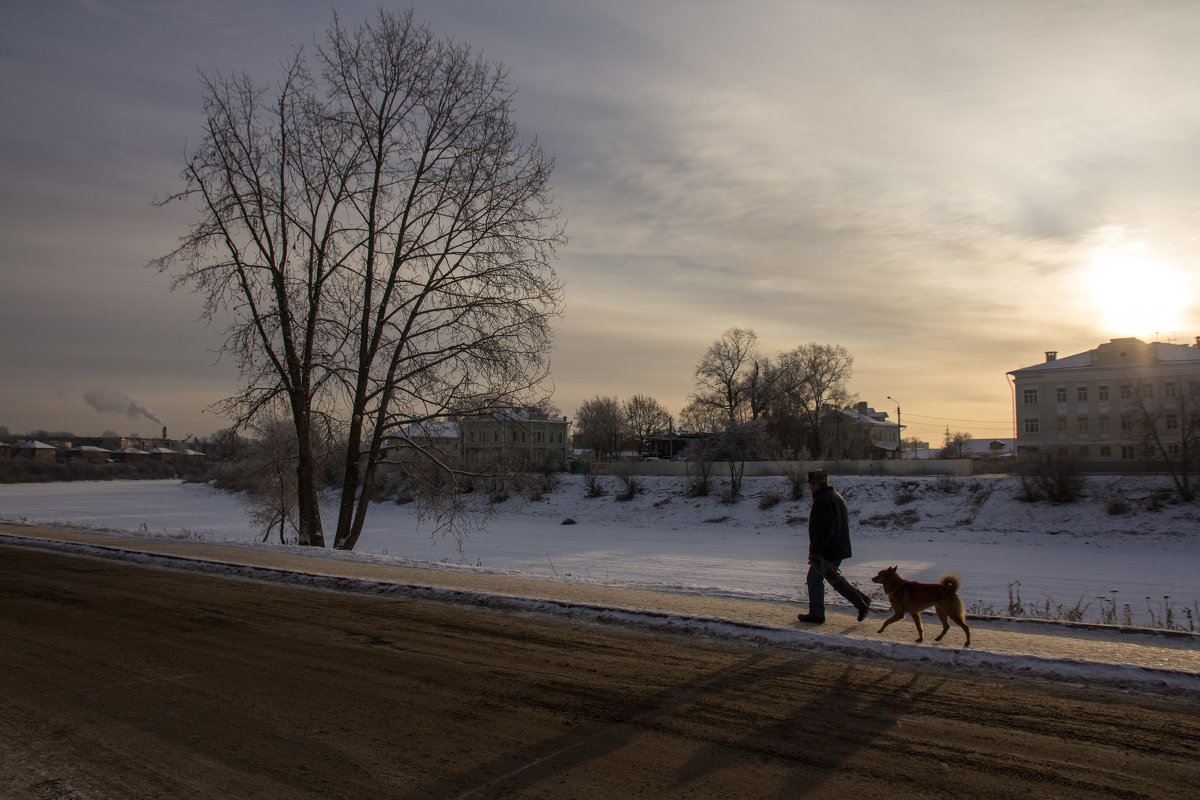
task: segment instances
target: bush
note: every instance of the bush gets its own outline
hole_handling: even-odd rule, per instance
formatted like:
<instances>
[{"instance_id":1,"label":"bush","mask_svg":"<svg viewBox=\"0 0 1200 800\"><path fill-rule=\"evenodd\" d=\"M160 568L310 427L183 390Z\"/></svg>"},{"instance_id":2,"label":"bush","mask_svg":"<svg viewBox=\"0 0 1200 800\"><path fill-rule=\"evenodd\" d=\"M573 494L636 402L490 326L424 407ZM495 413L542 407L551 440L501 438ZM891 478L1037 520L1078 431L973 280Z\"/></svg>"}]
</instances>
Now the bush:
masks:
<instances>
[{"instance_id":1,"label":"bush","mask_svg":"<svg viewBox=\"0 0 1200 800\"><path fill-rule=\"evenodd\" d=\"M768 510L782 502L782 497L777 493L772 491L768 491L761 496L758 503L760 510Z\"/></svg>"},{"instance_id":2,"label":"bush","mask_svg":"<svg viewBox=\"0 0 1200 800\"><path fill-rule=\"evenodd\" d=\"M784 469L785 477L787 479L789 490L789 496L792 501L798 501L804 498L807 485L807 475L805 471L792 467Z\"/></svg>"},{"instance_id":3,"label":"bush","mask_svg":"<svg viewBox=\"0 0 1200 800\"><path fill-rule=\"evenodd\" d=\"M893 498L896 505L904 505L913 502L917 499L917 484L914 482L905 482L896 487Z\"/></svg>"},{"instance_id":4,"label":"bush","mask_svg":"<svg viewBox=\"0 0 1200 800\"><path fill-rule=\"evenodd\" d=\"M941 475L932 483L932 488L940 493L951 494L957 493L961 488L961 483L956 479L947 475Z\"/></svg>"},{"instance_id":5,"label":"bush","mask_svg":"<svg viewBox=\"0 0 1200 800\"><path fill-rule=\"evenodd\" d=\"M602 497L607 493L605 488L601 483L599 474L589 472L585 477L585 484L586 488L585 497L592 498Z\"/></svg>"},{"instance_id":6,"label":"bush","mask_svg":"<svg viewBox=\"0 0 1200 800\"><path fill-rule=\"evenodd\" d=\"M1130 513L1131 508L1128 502L1123 498L1118 497L1108 501L1105 509L1107 514L1111 516L1122 516Z\"/></svg>"},{"instance_id":7,"label":"bush","mask_svg":"<svg viewBox=\"0 0 1200 800\"><path fill-rule=\"evenodd\" d=\"M638 476L634 475L629 472L624 470L619 470L617 475L623 486L621 490L614 498L619 501L630 501L643 490L642 479Z\"/></svg>"},{"instance_id":8,"label":"bush","mask_svg":"<svg viewBox=\"0 0 1200 800\"><path fill-rule=\"evenodd\" d=\"M1067 447L1054 447L1025 457L1020 465L1020 474L1022 489L1019 499L1029 502L1037 502L1044 499L1057 503L1071 503L1082 498L1086 480L1080 471L1077 457Z\"/></svg>"},{"instance_id":9,"label":"bush","mask_svg":"<svg viewBox=\"0 0 1200 800\"><path fill-rule=\"evenodd\" d=\"M711 480L708 475L694 475L689 478L684 488L684 496L691 498L706 497L711 493Z\"/></svg>"},{"instance_id":10,"label":"bush","mask_svg":"<svg viewBox=\"0 0 1200 800\"><path fill-rule=\"evenodd\" d=\"M532 501L540 500L548 493L552 492L558 486L558 478L555 473L547 471L537 471L533 472L518 472L513 475L513 482L519 494L527 500Z\"/></svg>"}]
</instances>

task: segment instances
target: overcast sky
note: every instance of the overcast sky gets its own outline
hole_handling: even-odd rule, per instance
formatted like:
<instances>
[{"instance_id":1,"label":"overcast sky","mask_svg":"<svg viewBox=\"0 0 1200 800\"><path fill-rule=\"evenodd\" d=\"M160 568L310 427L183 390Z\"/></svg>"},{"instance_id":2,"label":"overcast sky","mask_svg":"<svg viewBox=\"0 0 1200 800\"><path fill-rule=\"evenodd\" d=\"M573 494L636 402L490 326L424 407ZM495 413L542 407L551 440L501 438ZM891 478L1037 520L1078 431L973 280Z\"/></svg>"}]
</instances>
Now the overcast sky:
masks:
<instances>
[{"instance_id":1,"label":"overcast sky","mask_svg":"<svg viewBox=\"0 0 1200 800\"><path fill-rule=\"evenodd\" d=\"M766 356L809 342L845 345L856 361L850 389L894 418L897 397L907 432L939 444L946 427L982 438L1013 435L1008 371L1042 361L1047 349L1068 356L1122 335L1189 343L1200 333L1197 270L1200 183L1200 4L1193 2L989 2L604 0L417 0L412 8L440 34L468 43L511 70L517 124L557 158L554 181L570 239L556 266L566 286L566 313L556 326L554 400L568 416L590 397L651 394L677 415L693 388L692 370L707 346L733 325L754 329ZM331 21L331 3L302 0L15 0L6 4L0 40L0 424L17 433L39 428L80 433L204 434L228 424L205 409L237 385L231 364L216 361L217 332L198 322L199 300L144 265L172 248L190 220L186 207L153 208L149 201L178 188L185 153L202 136L199 71L247 71L260 82L274 81L294 45L311 45ZM358 24L378 4L333 0L344 22Z\"/></svg>"}]
</instances>

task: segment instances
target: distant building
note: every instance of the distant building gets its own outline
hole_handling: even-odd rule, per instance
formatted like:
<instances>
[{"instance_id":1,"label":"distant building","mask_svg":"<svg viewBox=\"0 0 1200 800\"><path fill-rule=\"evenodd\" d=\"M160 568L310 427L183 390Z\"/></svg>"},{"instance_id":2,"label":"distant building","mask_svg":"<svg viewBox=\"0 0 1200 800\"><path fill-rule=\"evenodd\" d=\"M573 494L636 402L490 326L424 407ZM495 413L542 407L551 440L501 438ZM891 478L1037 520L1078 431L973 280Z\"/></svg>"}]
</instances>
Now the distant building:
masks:
<instances>
[{"instance_id":1,"label":"distant building","mask_svg":"<svg viewBox=\"0 0 1200 800\"><path fill-rule=\"evenodd\" d=\"M853 408L829 409L821 413L818 424L822 455L827 458L837 460L877 460L897 458L900 453L901 425L890 422L888 413L874 410L865 402L859 402Z\"/></svg>"},{"instance_id":2,"label":"distant building","mask_svg":"<svg viewBox=\"0 0 1200 800\"><path fill-rule=\"evenodd\" d=\"M124 463L134 463L146 460L150 457L147 451L131 446L125 446L111 450L112 460Z\"/></svg>"},{"instance_id":3,"label":"distant building","mask_svg":"<svg viewBox=\"0 0 1200 800\"><path fill-rule=\"evenodd\" d=\"M38 461L52 461L56 459L57 455L57 448L53 445L48 444L40 441L28 440L17 445L14 449L13 453L14 457L20 457L27 458Z\"/></svg>"},{"instance_id":4,"label":"distant building","mask_svg":"<svg viewBox=\"0 0 1200 800\"><path fill-rule=\"evenodd\" d=\"M681 458L683 453L694 443L712 438L710 434L702 433L679 432L672 430L666 430L647 437L643 445L647 457L665 460L675 460Z\"/></svg>"},{"instance_id":5,"label":"distant building","mask_svg":"<svg viewBox=\"0 0 1200 800\"><path fill-rule=\"evenodd\" d=\"M172 448L161 447L153 447L146 452L151 460L161 462L175 462L177 454Z\"/></svg>"},{"instance_id":6,"label":"distant building","mask_svg":"<svg viewBox=\"0 0 1200 800\"><path fill-rule=\"evenodd\" d=\"M92 445L77 445L66 450L66 457L71 460L85 461L91 463L102 463L111 460L111 452L104 448Z\"/></svg>"},{"instance_id":7,"label":"distant building","mask_svg":"<svg viewBox=\"0 0 1200 800\"><path fill-rule=\"evenodd\" d=\"M1015 438L1003 438L973 439L965 443L963 447L963 457L977 459L996 459L1010 457L1015 454Z\"/></svg>"},{"instance_id":8,"label":"distant building","mask_svg":"<svg viewBox=\"0 0 1200 800\"><path fill-rule=\"evenodd\" d=\"M405 463L421 457L422 453L427 453L436 458L458 464L462 459L461 433L459 423L455 421L445 420L431 420L411 424L396 434L385 438L382 447L381 460L394 463Z\"/></svg>"},{"instance_id":9,"label":"distant building","mask_svg":"<svg viewBox=\"0 0 1200 800\"><path fill-rule=\"evenodd\" d=\"M1114 339L1089 351L1058 359L1056 351L1047 351L1045 362L1009 372L1013 382L1017 455L1054 447L1065 447L1082 462L1109 462L1116 465L1160 456L1146 448L1151 437L1161 442L1168 458L1182 453L1186 437L1193 436L1200 425L1200 336L1194 345L1142 341L1135 338Z\"/></svg>"},{"instance_id":10,"label":"distant building","mask_svg":"<svg viewBox=\"0 0 1200 800\"><path fill-rule=\"evenodd\" d=\"M504 409L490 414L473 416L458 420L433 420L414 423L385 438L382 446L381 459L386 462L400 464L431 456L445 463L476 469L499 464L509 467L523 468L548 466L557 469L564 467L570 459L569 424L566 418L551 417L541 412L525 409Z\"/></svg>"},{"instance_id":11,"label":"distant building","mask_svg":"<svg viewBox=\"0 0 1200 800\"><path fill-rule=\"evenodd\" d=\"M460 421L460 437L463 459L467 467L483 467L495 464L561 468L571 459L569 424L567 418L551 417L544 413L528 409L505 409L492 414L469 417Z\"/></svg>"}]
</instances>

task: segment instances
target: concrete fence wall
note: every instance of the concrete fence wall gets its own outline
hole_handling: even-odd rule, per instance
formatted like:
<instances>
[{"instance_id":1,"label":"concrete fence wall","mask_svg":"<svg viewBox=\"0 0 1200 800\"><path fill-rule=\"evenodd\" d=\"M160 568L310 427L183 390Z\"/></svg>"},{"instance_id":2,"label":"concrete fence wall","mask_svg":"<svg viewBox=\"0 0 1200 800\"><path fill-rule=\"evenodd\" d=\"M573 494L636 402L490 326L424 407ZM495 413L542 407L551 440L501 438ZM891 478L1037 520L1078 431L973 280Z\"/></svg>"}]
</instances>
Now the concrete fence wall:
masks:
<instances>
[{"instance_id":1,"label":"concrete fence wall","mask_svg":"<svg viewBox=\"0 0 1200 800\"><path fill-rule=\"evenodd\" d=\"M817 468L824 468L832 475L872 475L917 476L933 475L968 476L980 470L970 459L940 460L901 460L811 461L767 461L745 462L743 477L761 477L782 476L796 472L803 474ZM627 474L643 476L686 476L694 473L695 465L685 461L615 462L595 462L581 461L576 471L604 474ZM729 477L728 464L719 462L711 462L713 476L718 478ZM1008 471L992 469L987 471Z\"/></svg>"}]
</instances>

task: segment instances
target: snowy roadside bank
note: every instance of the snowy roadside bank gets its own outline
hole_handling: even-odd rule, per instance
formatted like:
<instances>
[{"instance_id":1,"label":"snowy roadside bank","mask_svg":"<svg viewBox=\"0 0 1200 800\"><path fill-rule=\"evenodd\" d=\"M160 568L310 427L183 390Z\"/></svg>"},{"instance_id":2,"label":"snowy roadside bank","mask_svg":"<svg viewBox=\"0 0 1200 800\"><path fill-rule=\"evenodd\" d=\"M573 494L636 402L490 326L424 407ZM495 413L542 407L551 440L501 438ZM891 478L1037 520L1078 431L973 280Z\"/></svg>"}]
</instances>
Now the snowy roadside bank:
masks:
<instances>
[{"instance_id":1,"label":"snowy roadside bank","mask_svg":"<svg viewBox=\"0 0 1200 800\"><path fill-rule=\"evenodd\" d=\"M1200 506L1162 502L1164 480L1089 478L1089 498L1070 506L1018 501L1019 481L1010 477L928 479L833 476L852 509L855 557L844 565L848 577L870 591L877 588L868 579L881 567L897 563L904 577L932 581L948 570L962 577L964 602L976 613L1007 611L1019 595L1022 614L1146 625L1172 618L1179 627L1198 626L1196 603L1200 593ZM580 476L563 476L555 490L532 502L515 497L491 507L485 528L470 532L462 543L433 534L412 505L375 504L354 556L578 583L784 602L802 601L808 500L765 503L767 495L787 496L784 478L747 478L743 501L728 506L715 497L685 498L677 478L645 478L644 491L628 502L615 500L616 478L606 478L609 494L587 499ZM253 543L259 540L236 497L206 487L169 480L131 483L0 485L0 519L102 528L153 536ZM1130 513L1115 516L1106 512L1112 496L1124 498Z\"/></svg>"}]
</instances>

